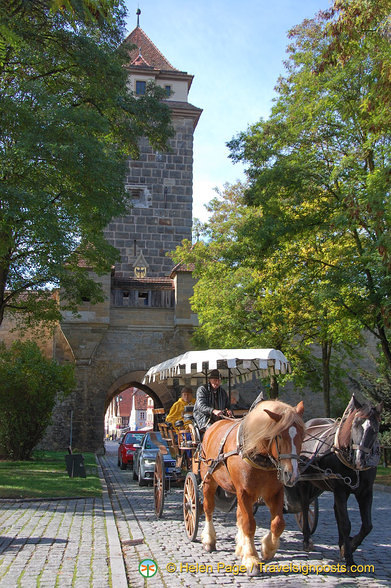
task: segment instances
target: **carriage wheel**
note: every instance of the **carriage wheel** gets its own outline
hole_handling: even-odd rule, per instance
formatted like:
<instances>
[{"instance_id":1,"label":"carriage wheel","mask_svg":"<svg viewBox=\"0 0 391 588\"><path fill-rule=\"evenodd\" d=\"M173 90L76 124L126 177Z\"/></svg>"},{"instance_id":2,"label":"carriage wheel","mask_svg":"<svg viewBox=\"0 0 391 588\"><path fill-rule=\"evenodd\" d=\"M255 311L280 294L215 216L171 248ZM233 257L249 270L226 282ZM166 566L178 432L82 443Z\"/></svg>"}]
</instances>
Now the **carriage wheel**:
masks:
<instances>
[{"instance_id":1,"label":"carriage wheel","mask_svg":"<svg viewBox=\"0 0 391 588\"><path fill-rule=\"evenodd\" d=\"M198 486L196 477L193 472L188 472L184 483L183 500L183 513L186 533L190 541L195 541L197 535L200 512L200 506Z\"/></svg>"},{"instance_id":2,"label":"carriage wheel","mask_svg":"<svg viewBox=\"0 0 391 588\"><path fill-rule=\"evenodd\" d=\"M317 527L318 522L319 510L318 498L315 498L309 505L308 515L308 519L310 531L311 536L315 531ZM300 512L295 514L296 523L301 531L303 531L303 514L304 513Z\"/></svg>"},{"instance_id":3,"label":"carriage wheel","mask_svg":"<svg viewBox=\"0 0 391 588\"><path fill-rule=\"evenodd\" d=\"M158 519L162 517L164 504L165 482L165 473L163 457L159 451L156 458L154 473L154 493L155 513Z\"/></svg>"}]
</instances>

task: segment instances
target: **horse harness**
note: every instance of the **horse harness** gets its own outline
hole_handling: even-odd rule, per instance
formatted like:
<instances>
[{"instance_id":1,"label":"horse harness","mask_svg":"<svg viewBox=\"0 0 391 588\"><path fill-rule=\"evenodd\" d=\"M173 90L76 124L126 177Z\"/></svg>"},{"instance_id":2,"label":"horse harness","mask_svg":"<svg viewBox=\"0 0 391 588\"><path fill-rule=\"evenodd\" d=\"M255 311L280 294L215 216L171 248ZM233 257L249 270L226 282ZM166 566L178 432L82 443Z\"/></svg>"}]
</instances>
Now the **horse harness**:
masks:
<instances>
[{"instance_id":1,"label":"horse harness","mask_svg":"<svg viewBox=\"0 0 391 588\"><path fill-rule=\"evenodd\" d=\"M226 432L220 442L218 453L216 458L206 458L204 454L202 444L201 447L200 460L209 465L207 472L204 478L212 474L219 465L223 462L228 471L226 462L227 458L234 455L238 455L253 468L265 470L272 470L276 468L279 480L281 471L280 464L280 459L289 459L298 458L297 454L280 454L278 447L278 436L273 439L276 444L278 458L277 460L270 454L265 455L259 454L255 455L250 458L249 455L244 453L243 448L243 418L233 424ZM228 437L232 430L238 426L237 437L237 443L235 449L225 453L223 452L224 446Z\"/></svg>"},{"instance_id":2,"label":"horse harness","mask_svg":"<svg viewBox=\"0 0 391 588\"><path fill-rule=\"evenodd\" d=\"M353 444L347 449L340 446L339 439L339 433L343 424L347 418L343 415L342 419L314 419L310 421L311 425L307 429L307 438L303 444L303 449L302 454L309 453L310 457L302 459L303 466L301 469L300 480L315 480L340 479L353 490L357 489L360 483L359 472L354 466L352 462L352 452L356 450L361 450L368 456L366 469L375 466L378 444L370 449L362 445ZM353 485L352 479L348 476L333 472L329 467L323 470L314 463L318 458L322 458L331 453L335 453L341 463L348 468L356 473L356 481ZM304 473L310 466L320 472L319 474ZM305 451L305 445L311 451Z\"/></svg>"}]
</instances>

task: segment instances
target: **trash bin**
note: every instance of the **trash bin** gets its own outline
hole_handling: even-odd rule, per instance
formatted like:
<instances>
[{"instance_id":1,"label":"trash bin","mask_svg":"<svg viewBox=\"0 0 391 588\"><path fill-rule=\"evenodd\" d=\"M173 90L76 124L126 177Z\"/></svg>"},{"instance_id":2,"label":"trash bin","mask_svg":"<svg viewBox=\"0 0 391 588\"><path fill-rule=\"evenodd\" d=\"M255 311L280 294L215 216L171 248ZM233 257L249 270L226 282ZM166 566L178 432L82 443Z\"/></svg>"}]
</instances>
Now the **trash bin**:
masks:
<instances>
[{"instance_id":1,"label":"trash bin","mask_svg":"<svg viewBox=\"0 0 391 588\"><path fill-rule=\"evenodd\" d=\"M79 477L86 478L86 473L84 463L84 458L82 454L71 454L65 456L66 466L69 477L73 478L74 477Z\"/></svg>"}]
</instances>

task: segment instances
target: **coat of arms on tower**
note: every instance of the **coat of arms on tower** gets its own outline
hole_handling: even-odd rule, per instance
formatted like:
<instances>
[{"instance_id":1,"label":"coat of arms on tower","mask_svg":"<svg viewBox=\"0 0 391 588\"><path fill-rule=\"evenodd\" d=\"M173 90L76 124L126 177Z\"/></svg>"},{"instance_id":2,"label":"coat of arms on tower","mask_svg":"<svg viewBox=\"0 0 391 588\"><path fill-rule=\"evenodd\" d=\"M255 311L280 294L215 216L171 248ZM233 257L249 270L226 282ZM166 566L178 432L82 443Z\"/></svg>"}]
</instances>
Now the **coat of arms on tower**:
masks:
<instances>
[{"instance_id":1,"label":"coat of arms on tower","mask_svg":"<svg viewBox=\"0 0 391 588\"><path fill-rule=\"evenodd\" d=\"M133 265L134 269L134 276L137 278L145 278L147 274L147 270L149 266L149 265L146 261L142 252L140 252Z\"/></svg>"}]
</instances>

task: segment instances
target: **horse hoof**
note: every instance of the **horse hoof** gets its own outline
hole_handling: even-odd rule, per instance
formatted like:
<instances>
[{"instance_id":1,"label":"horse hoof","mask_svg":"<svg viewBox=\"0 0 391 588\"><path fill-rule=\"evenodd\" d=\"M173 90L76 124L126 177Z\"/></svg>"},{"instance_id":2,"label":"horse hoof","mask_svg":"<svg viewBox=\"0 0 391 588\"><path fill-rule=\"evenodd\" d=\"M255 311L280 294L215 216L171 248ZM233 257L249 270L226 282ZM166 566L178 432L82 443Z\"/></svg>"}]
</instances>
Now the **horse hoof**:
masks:
<instances>
[{"instance_id":1,"label":"horse hoof","mask_svg":"<svg viewBox=\"0 0 391 588\"><path fill-rule=\"evenodd\" d=\"M303 542L303 550L308 552L312 550L314 546L312 541L310 540L307 542Z\"/></svg>"},{"instance_id":2,"label":"horse hoof","mask_svg":"<svg viewBox=\"0 0 391 588\"><path fill-rule=\"evenodd\" d=\"M255 577L260 576L260 565L258 564L252 564L250 568L247 569L247 575L250 577Z\"/></svg>"},{"instance_id":3,"label":"horse hoof","mask_svg":"<svg viewBox=\"0 0 391 588\"><path fill-rule=\"evenodd\" d=\"M355 577L353 576L358 576L359 574L357 570L357 566L353 563L349 564L346 565L347 570L346 573L350 576ZM354 571L352 571L352 566L354 566Z\"/></svg>"},{"instance_id":4,"label":"horse hoof","mask_svg":"<svg viewBox=\"0 0 391 588\"><path fill-rule=\"evenodd\" d=\"M211 544L205 544L204 543L203 548L206 552L212 552L216 549L215 545Z\"/></svg>"}]
</instances>

